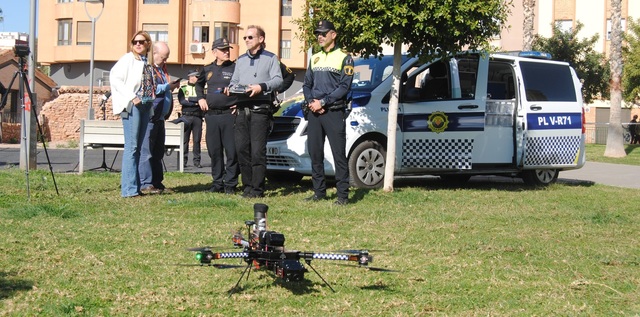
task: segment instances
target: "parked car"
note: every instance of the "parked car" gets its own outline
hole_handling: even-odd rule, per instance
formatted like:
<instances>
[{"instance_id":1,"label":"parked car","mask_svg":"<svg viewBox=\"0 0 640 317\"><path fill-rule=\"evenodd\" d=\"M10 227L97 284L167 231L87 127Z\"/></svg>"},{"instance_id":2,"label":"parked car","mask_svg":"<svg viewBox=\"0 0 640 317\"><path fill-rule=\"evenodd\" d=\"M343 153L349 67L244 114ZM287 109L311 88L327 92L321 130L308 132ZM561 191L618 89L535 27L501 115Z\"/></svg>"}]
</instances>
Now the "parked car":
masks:
<instances>
[{"instance_id":1,"label":"parked car","mask_svg":"<svg viewBox=\"0 0 640 317\"><path fill-rule=\"evenodd\" d=\"M568 63L549 60L547 54L488 54L468 52L423 64L416 58L403 57L402 72L397 123L395 175L439 175L442 179L459 182L468 180L473 175L489 174L521 177L528 184L542 186L555 182L560 171L581 168L585 162L584 148L585 138L583 106L580 81ZM352 109L347 118L347 137L346 148L352 185L361 188L376 188L382 186L386 163L388 114L392 80L392 55L379 58L355 58L355 71L351 94ZM306 122L300 109L305 99L300 93L284 101L280 115L275 117L274 128L267 145L268 177L295 181L311 173L311 162L306 145ZM325 142L325 170L327 175L334 175L334 164L328 142Z\"/></svg>"}]
</instances>

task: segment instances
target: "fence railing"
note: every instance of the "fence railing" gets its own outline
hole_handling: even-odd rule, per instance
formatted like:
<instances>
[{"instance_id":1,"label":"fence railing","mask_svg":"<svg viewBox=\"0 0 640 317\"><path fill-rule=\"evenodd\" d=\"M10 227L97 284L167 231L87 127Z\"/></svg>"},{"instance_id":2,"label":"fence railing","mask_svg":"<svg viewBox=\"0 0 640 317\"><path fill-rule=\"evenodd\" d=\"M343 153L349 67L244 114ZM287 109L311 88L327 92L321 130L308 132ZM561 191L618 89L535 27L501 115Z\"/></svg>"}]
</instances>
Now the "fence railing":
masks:
<instances>
[{"instance_id":1,"label":"fence railing","mask_svg":"<svg viewBox=\"0 0 640 317\"><path fill-rule=\"evenodd\" d=\"M599 144L606 144L608 133L609 123L586 123L585 126L586 139L586 143ZM629 127L630 123L622 123L623 131L623 139L625 144L630 143L631 137L629 131ZM637 129L640 129L640 124L636 124Z\"/></svg>"}]
</instances>

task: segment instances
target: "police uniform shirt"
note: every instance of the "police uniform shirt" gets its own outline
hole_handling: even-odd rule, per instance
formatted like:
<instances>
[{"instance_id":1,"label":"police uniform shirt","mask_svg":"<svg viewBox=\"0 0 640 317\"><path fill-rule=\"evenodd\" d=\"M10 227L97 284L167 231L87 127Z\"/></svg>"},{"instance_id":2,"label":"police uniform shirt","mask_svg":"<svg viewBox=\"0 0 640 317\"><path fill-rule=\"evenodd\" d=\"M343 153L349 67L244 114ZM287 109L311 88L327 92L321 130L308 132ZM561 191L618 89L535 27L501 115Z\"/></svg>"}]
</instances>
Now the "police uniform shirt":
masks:
<instances>
[{"instance_id":1,"label":"police uniform shirt","mask_svg":"<svg viewBox=\"0 0 640 317\"><path fill-rule=\"evenodd\" d=\"M327 52L323 50L314 54L311 58L310 64L305 74L305 78L303 86L303 92L306 100L310 103L313 99L324 100L325 105L330 105L338 101L345 100L352 83L354 70L352 56L345 53L336 46L331 51Z\"/></svg>"}]
</instances>

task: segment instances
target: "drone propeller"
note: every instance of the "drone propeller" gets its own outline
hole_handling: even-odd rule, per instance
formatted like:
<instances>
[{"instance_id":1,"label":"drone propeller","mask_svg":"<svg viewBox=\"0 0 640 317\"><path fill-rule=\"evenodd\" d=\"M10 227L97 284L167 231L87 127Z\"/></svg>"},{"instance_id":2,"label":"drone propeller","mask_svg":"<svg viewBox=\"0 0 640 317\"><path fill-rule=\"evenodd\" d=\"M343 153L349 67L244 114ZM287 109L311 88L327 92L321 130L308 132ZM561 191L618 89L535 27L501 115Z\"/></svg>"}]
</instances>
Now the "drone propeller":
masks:
<instances>
[{"instance_id":1,"label":"drone propeller","mask_svg":"<svg viewBox=\"0 0 640 317\"><path fill-rule=\"evenodd\" d=\"M196 267L212 267L220 269L240 268L244 268L246 266L244 265L234 265L226 264L213 263L209 264L174 264L177 266Z\"/></svg>"},{"instance_id":2,"label":"drone propeller","mask_svg":"<svg viewBox=\"0 0 640 317\"><path fill-rule=\"evenodd\" d=\"M360 265L353 265L341 263L335 263L336 265L350 267L355 268L364 269L372 271L381 272L398 272L398 270L394 270L390 269L375 267Z\"/></svg>"},{"instance_id":3,"label":"drone propeller","mask_svg":"<svg viewBox=\"0 0 640 317\"><path fill-rule=\"evenodd\" d=\"M353 254L359 254L366 251L367 252L386 252L386 250L382 250L378 249L374 250L364 249L347 249L343 250L335 250L330 252Z\"/></svg>"},{"instance_id":4,"label":"drone propeller","mask_svg":"<svg viewBox=\"0 0 640 317\"><path fill-rule=\"evenodd\" d=\"M211 247L209 246L205 246L207 247L201 247L187 248L188 251L198 252L202 252L211 251Z\"/></svg>"}]
</instances>

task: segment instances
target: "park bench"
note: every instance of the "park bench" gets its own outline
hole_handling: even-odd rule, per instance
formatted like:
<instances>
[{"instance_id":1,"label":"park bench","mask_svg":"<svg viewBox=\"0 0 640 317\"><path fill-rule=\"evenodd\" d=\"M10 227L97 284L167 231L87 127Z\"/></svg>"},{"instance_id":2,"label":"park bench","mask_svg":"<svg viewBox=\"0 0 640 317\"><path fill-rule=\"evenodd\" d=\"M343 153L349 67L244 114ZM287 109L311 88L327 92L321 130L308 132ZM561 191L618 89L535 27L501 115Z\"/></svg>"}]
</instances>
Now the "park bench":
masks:
<instances>
[{"instance_id":1,"label":"park bench","mask_svg":"<svg viewBox=\"0 0 640 317\"><path fill-rule=\"evenodd\" d=\"M82 174L84 169L84 154L87 149L91 149L114 150L119 151L124 149L124 134L122 120L88 120L82 119L80 124L79 163L79 174ZM183 172L184 168L183 146L184 134L184 123L173 123L166 120L165 125L166 134L165 147L167 153L177 152L179 172Z\"/></svg>"}]
</instances>

